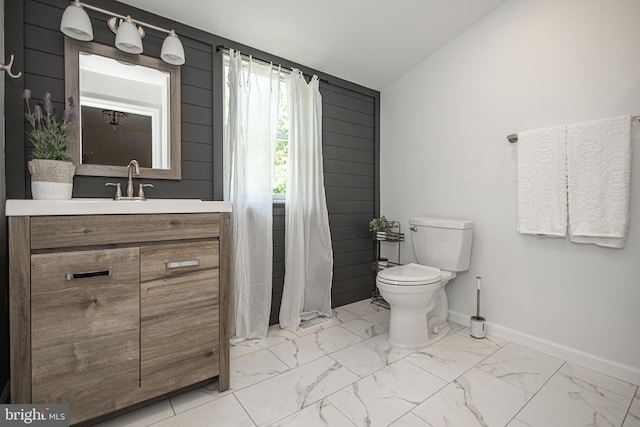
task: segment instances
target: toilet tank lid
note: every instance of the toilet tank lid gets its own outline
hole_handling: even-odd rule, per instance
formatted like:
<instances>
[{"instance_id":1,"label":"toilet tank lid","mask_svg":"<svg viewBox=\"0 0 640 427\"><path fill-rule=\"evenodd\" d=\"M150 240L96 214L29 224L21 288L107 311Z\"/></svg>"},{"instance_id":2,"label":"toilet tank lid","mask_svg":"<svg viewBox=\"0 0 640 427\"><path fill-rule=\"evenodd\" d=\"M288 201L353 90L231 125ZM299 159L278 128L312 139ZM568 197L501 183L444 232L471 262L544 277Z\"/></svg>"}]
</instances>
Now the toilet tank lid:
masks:
<instances>
[{"instance_id":1,"label":"toilet tank lid","mask_svg":"<svg viewBox=\"0 0 640 427\"><path fill-rule=\"evenodd\" d=\"M413 218L409 220L410 225L421 226L425 226L441 228L460 229L473 229L474 223L470 220L449 219L439 218Z\"/></svg>"}]
</instances>

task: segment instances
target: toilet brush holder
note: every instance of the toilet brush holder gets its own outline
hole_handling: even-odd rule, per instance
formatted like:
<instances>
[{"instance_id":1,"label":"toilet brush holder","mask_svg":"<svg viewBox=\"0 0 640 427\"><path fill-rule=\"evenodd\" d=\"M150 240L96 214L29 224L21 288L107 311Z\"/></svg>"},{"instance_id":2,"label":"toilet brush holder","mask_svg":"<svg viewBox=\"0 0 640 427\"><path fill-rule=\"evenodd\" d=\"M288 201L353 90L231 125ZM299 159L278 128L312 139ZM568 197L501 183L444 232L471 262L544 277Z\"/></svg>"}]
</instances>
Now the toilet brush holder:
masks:
<instances>
[{"instance_id":1,"label":"toilet brush holder","mask_svg":"<svg viewBox=\"0 0 640 427\"><path fill-rule=\"evenodd\" d=\"M471 337L478 339L485 338L486 334L486 324L485 318L480 316L480 297L481 277L477 275L477 304L476 315L471 317L470 322L470 333Z\"/></svg>"},{"instance_id":2,"label":"toilet brush holder","mask_svg":"<svg viewBox=\"0 0 640 427\"><path fill-rule=\"evenodd\" d=\"M486 323L484 317L476 316L472 316L470 322L470 333L471 337L478 339L485 338L486 334Z\"/></svg>"}]
</instances>

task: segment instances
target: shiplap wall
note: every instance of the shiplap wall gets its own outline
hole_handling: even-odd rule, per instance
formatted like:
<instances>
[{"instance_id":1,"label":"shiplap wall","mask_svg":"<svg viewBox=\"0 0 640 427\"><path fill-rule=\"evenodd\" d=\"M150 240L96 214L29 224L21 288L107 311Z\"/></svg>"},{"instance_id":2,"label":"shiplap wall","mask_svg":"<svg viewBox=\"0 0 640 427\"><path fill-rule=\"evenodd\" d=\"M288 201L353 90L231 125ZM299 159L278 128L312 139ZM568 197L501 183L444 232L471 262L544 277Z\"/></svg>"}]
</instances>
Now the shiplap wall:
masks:
<instances>
[{"instance_id":1,"label":"shiplap wall","mask_svg":"<svg viewBox=\"0 0 640 427\"><path fill-rule=\"evenodd\" d=\"M323 150L326 193L334 256L334 271L332 301L337 306L366 298L371 295L373 288L373 274L371 269L373 244L368 228L369 221L376 215L376 182L375 177L377 173L375 154L376 144L376 100L372 97L349 90L323 83L320 87L323 100Z\"/></svg>"},{"instance_id":2,"label":"shiplap wall","mask_svg":"<svg viewBox=\"0 0 640 427\"><path fill-rule=\"evenodd\" d=\"M334 278L332 292L332 306L339 306L369 297L374 287L371 263L375 254L374 245L367 230L368 221L378 214L378 201L379 93L234 42L206 33L111 0L85 0L89 3L160 26L175 29L184 45L187 61L182 67L182 180L144 180L155 184L147 193L149 198L195 198L219 200L222 195L222 109L222 54L215 51L215 46L221 44L255 56L300 69L307 75L316 74L321 78L320 90L323 98L323 151L327 200L334 253ZM26 124L23 118L22 90L26 87L32 89L33 97L40 98L45 91L51 91L57 112L64 110L64 65L63 36L59 30L59 22L68 0L17 0L6 3L7 27L7 48L17 55L16 69L25 71L24 79L10 82L5 101L7 112L7 176L8 198L30 198L30 178L26 167L31 150L24 134ZM274 205L274 247L273 290L271 323L277 323L284 276L284 205ZM74 180L74 197L111 197L113 189L104 187L104 183L113 178L76 176ZM88 11L92 19L95 42L113 46L114 36L107 28L102 15ZM144 42L145 55L159 57L163 37L148 30Z\"/></svg>"}]
</instances>

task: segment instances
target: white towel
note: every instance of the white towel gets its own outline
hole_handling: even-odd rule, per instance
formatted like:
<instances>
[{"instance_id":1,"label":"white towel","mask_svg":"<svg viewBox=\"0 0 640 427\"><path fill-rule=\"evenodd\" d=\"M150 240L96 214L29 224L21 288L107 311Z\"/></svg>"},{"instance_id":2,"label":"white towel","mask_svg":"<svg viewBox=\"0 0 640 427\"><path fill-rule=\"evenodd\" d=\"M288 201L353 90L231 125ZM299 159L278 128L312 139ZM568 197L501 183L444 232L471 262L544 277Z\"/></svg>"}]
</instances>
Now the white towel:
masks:
<instances>
[{"instance_id":1,"label":"white towel","mask_svg":"<svg viewBox=\"0 0 640 427\"><path fill-rule=\"evenodd\" d=\"M517 173L517 197L518 229L519 233L552 236L566 236L567 226L566 138L566 126L557 126L547 128L522 132L518 136Z\"/></svg>"},{"instance_id":2,"label":"white towel","mask_svg":"<svg viewBox=\"0 0 640 427\"><path fill-rule=\"evenodd\" d=\"M624 116L586 122L567 126L567 152L569 227L571 241L579 243L593 243L597 245L615 248L623 248L626 242L629 220L632 148L631 139L631 116Z\"/></svg>"}]
</instances>

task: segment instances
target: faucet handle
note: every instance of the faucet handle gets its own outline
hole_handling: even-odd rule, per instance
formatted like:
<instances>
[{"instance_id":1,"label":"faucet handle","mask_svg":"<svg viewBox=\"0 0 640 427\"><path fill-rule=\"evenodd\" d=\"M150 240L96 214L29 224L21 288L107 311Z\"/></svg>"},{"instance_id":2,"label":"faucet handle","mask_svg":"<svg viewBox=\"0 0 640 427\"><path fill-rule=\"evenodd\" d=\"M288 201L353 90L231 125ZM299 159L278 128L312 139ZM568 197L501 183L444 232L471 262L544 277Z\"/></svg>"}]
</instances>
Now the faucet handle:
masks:
<instances>
[{"instance_id":1,"label":"faucet handle","mask_svg":"<svg viewBox=\"0 0 640 427\"><path fill-rule=\"evenodd\" d=\"M116 188L116 194L114 198L114 200L119 200L122 198L121 183L105 183L105 186L115 186Z\"/></svg>"},{"instance_id":2,"label":"faucet handle","mask_svg":"<svg viewBox=\"0 0 640 427\"><path fill-rule=\"evenodd\" d=\"M154 187L153 184L139 184L139 186L138 197L142 200L146 200L143 188L145 187L149 187L153 188Z\"/></svg>"}]
</instances>

